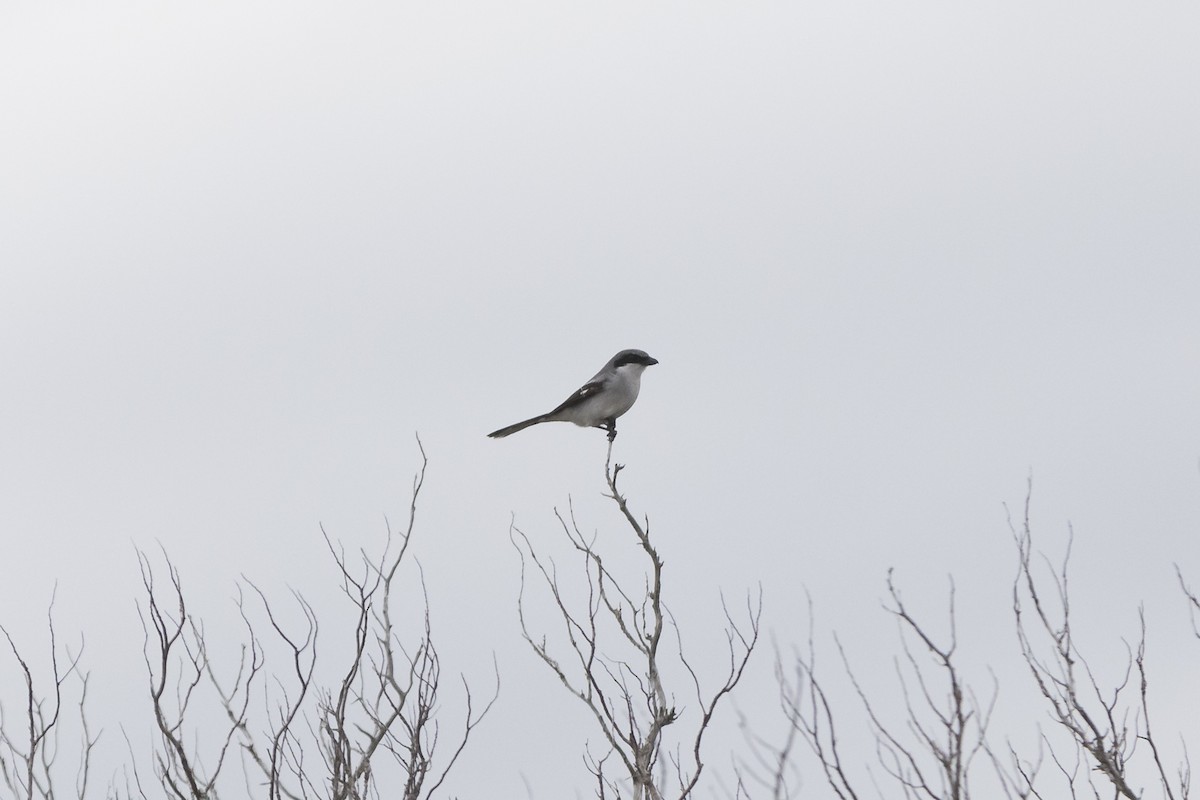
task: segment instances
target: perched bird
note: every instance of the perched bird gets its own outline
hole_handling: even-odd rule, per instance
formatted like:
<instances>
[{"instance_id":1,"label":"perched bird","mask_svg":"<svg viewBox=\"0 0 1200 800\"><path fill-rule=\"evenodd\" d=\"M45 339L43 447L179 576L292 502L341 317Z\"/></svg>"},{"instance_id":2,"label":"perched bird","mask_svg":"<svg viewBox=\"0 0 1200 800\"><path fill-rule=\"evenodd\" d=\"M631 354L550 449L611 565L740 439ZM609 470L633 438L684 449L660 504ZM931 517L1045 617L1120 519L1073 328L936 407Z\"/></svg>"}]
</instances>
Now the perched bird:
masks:
<instances>
[{"instance_id":1,"label":"perched bird","mask_svg":"<svg viewBox=\"0 0 1200 800\"><path fill-rule=\"evenodd\" d=\"M618 353L592 378L552 411L500 429L487 435L492 438L502 438L536 424L555 421L571 422L579 426L605 428L610 442L616 437L616 419L630 409L638 397L641 375L645 368L659 362L642 350L628 349Z\"/></svg>"}]
</instances>

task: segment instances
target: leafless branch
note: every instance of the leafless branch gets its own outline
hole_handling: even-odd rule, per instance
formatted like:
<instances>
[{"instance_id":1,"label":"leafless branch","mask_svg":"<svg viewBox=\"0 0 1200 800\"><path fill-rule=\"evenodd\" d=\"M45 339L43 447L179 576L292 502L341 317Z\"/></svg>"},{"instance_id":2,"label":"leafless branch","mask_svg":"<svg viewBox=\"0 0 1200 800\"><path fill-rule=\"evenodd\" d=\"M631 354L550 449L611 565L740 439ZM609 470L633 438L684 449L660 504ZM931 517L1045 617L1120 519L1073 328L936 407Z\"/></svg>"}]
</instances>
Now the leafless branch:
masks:
<instances>
[{"instance_id":1,"label":"leafless branch","mask_svg":"<svg viewBox=\"0 0 1200 800\"><path fill-rule=\"evenodd\" d=\"M964 678L957 661L957 631L954 583L950 582L948 610L949 629L943 641L909 611L889 569L887 577L888 601L883 607L897 620L901 651L894 664L900 698L905 706L902 724L890 723L859 681L838 635L833 635L842 666L869 719L879 765L897 786L901 797L934 800L970 800L972 765L980 753L988 754L987 729L999 691L994 676L988 702L980 703ZM777 659L776 676L781 692L781 704L791 729L783 745L775 749L756 744L757 752L770 754L772 771L759 773L759 783L769 787L774 798L791 797L785 776L796 735L804 741L815 758L830 789L839 800L857 800L863 795L844 760L835 711L817 671L810 598L808 654L796 654L792 678ZM894 794L877 787L882 795Z\"/></svg>"},{"instance_id":2,"label":"leafless branch","mask_svg":"<svg viewBox=\"0 0 1200 800\"><path fill-rule=\"evenodd\" d=\"M805 741L821 767L827 784L838 800L858 800L859 795L852 784L842 758L834 713L824 688L817 675L812 604L811 596L808 600L808 640L807 655L796 654L793 671L794 677L789 678L781 657L776 657L775 674L780 690L780 703L789 726L783 746L771 752L770 788L772 797L777 800L792 797L786 778L797 734ZM759 745L757 750L765 749L766 745Z\"/></svg>"},{"instance_id":3,"label":"leafless branch","mask_svg":"<svg viewBox=\"0 0 1200 800\"><path fill-rule=\"evenodd\" d=\"M162 556L171 585L162 598L156 588L153 568L147 554L136 550L145 596L138 606L144 634L143 656L147 671L149 693L158 736L158 744L154 753L154 775L169 797L190 800L208 800L219 797L217 783L230 747L238 733L244 730L247 707L255 679L262 665L261 653L252 635L248 646L243 646L236 672L228 689L222 689L209 658L203 622L189 615L178 570L164 550ZM198 723L187 724L189 708L204 678L211 680L229 713L229 723L215 739L211 768L205 768L199 742L188 744L198 729Z\"/></svg>"},{"instance_id":4,"label":"leafless branch","mask_svg":"<svg viewBox=\"0 0 1200 800\"><path fill-rule=\"evenodd\" d=\"M609 498L613 500L634 535L646 566L637 592L631 588L634 582L618 576L609 568L595 538L582 534L571 503L566 517L555 511L561 529L579 559L586 582L582 601L574 601L565 594L555 562L538 553L525 533L512 524L509 536L522 561L517 609L523 636L539 659L591 712L609 749L601 758L586 752L584 761L596 782L598 797L620 796L619 785L605 770L611 758L617 758L637 800L661 800L667 790L661 772L665 731L682 716L663 674L662 636L669 622L675 634L677 663L690 675L699 715L689 736L690 764L685 767L676 753L672 758L680 798L691 795L703 770L702 743L717 708L739 682L758 639L761 602L748 604L746 622L736 624L724 603L729 657L724 680L718 688L705 694L695 670L684 656L679 628L663 600L663 561L651 539L649 519L634 516L616 483L623 466L611 464L611 441L604 470ZM548 592L562 628L570 663L565 665L553 654L545 636L533 636L526 615L527 573L534 572Z\"/></svg>"},{"instance_id":5,"label":"leafless branch","mask_svg":"<svg viewBox=\"0 0 1200 800\"><path fill-rule=\"evenodd\" d=\"M1018 570L1013 586L1013 607L1020 653L1042 698L1048 703L1052 717L1094 766L1085 777L1092 793L1100 796L1091 779L1092 772L1103 776L1117 797L1138 800L1144 792L1134 784L1129 767L1139 741L1149 749L1164 799L1177 800L1188 797L1190 785L1190 767L1185 756L1176 776L1170 776L1158 742L1150 724L1149 683L1146 659L1146 629L1144 615L1139 609L1140 631L1135 647L1126 644L1127 661L1123 677L1110 689L1102 688L1088 661L1077 646L1072 632L1068 569L1073 534L1069 535L1066 553L1057 569L1043 557L1046 569L1036 571L1034 564L1028 494L1020 530L1010 523L1018 555ZM1075 789L1075 773L1063 768L1061 761L1051 746L1051 756ZM1129 698L1130 676L1135 669L1138 677L1136 699ZM1045 593L1041 576L1047 576L1051 592ZM1182 580L1185 595L1192 598Z\"/></svg>"},{"instance_id":6,"label":"leafless branch","mask_svg":"<svg viewBox=\"0 0 1200 800\"><path fill-rule=\"evenodd\" d=\"M1090 756L1095 766L1111 783L1118 796L1136 800L1141 796L1127 781L1127 761L1132 754L1136 735L1131 731L1122 700L1122 693L1128 685L1128 665L1124 677L1110 693L1102 691L1088 663L1074 643L1071 626L1068 570L1071 536L1060 568L1048 571L1057 613L1048 603L1035 576L1032 560L1032 541L1027 505L1023 530L1014 534L1018 555L1018 574L1013 586L1013 606L1020 652L1041 695L1050 705L1052 716ZM1041 634L1049 645L1047 654L1043 656L1031 637L1034 632Z\"/></svg>"},{"instance_id":7,"label":"leafless branch","mask_svg":"<svg viewBox=\"0 0 1200 800\"><path fill-rule=\"evenodd\" d=\"M171 583L166 602L157 589L148 557L138 551L146 599L139 607L145 633L144 653L159 741L154 760L155 775L169 798L217 799L218 777L232 742L238 742L247 771L243 791L253 795L255 785L263 785L270 800L361 800L381 794L418 800L436 793L463 752L472 733L496 700L495 693L479 708L464 677L465 721L448 750L439 747L442 728L438 716L442 664L433 642L432 623L423 575L418 573L424 603L404 608L399 601L400 568L410 554L418 500L428 462L422 447L422 466L414 478L407 528L395 532L389 524L382 552L375 556L361 549L353 558L326 534L324 538L353 611L351 647L339 653L344 660L340 679L326 688L316 684L319 624L316 611L298 591L291 594L301 620L298 626L284 622L281 611L255 583L243 577L236 602L246 633L237 667L231 678L221 678L211 661L203 626L187 609L178 570L163 553ZM208 770L192 741L197 722L185 723L204 684L214 693L227 721ZM269 686L261 686L267 651L255 629L264 616L272 644L286 655L287 668L274 675ZM266 702L264 731L253 721L251 698L261 693ZM401 630L419 620L420 630L414 637ZM256 610L249 608L245 586L257 597ZM381 769L388 775L387 790L378 783ZM395 771L404 790L392 789ZM261 776L261 783L252 780L249 771ZM133 776L141 793L136 767Z\"/></svg>"},{"instance_id":8,"label":"leafless branch","mask_svg":"<svg viewBox=\"0 0 1200 800\"><path fill-rule=\"evenodd\" d=\"M499 693L499 674L497 669L495 691L481 709L477 709L468 682L462 677L466 710L462 730L448 757L438 768L436 758L441 730L436 715L441 677L441 662L433 640L432 625L423 573L419 576L424 600L422 629L415 643L405 645L393 616L398 573L413 539L418 501L428 460L418 438L423 464L414 478L407 527L397 534L389 524L383 553L375 558L361 551L357 567L350 563L343 549L326 537L327 545L340 574L343 591L354 607L354 642L348 662L336 687L319 692L316 711L319 749L329 775L330 797L334 800L357 800L374 792L375 758L380 751L387 752L403 774L405 800L427 798L439 789L464 750L474 729L491 709Z\"/></svg>"},{"instance_id":9,"label":"leafless branch","mask_svg":"<svg viewBox=\"0 0 1200 800\"><path fill-rule=\"evenodd\" d=\"M53 614L54 600L53 595L47 613L47 629L49 634L50 688L44 694L39 688L40 683L6 627L0 627L23 678L24 690L23 713L19 716L24 728L24 736L10 730L3 705L0 701L0 776L15 800L58 797L57 788L63 783L55 766L59 755L58 736L65 701L64 689L68 681L78 682L79 694L74 706L77 710L81 737L73 789L75 797L83 799L87 792L93 750L100 736L91 734L86 712L89 674L79 669L84 644L81 636L77 652L65 647L65 663L61 663Z\"/></svg>"},{"instance_id":10,"label":"leafless branch","mask_svg":"<svg viewBox=\"0 0 1200 800\"><path fill-rule=\"evenodd\" d=\"M1200 639L1200 622L1198 622L1198 614L1200 614L1200 596L1188 586L1178 565L1175 565L1175 572L1181 589L1187 601L1189 612L1189 617L1194 635Z\"/></svg>"}]
</instances>

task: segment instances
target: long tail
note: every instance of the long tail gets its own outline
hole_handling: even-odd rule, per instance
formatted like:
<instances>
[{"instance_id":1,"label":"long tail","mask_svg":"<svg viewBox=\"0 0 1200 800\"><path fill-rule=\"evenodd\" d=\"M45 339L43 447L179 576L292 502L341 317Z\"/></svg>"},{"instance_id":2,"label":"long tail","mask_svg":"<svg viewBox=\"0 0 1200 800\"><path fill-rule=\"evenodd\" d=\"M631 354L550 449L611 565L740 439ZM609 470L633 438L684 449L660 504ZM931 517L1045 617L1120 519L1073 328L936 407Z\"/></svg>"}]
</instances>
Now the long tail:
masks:
<instances>
[{"instance_id":1,"label":"long tail","mask_svg":"<svg viewBox=\"0 0 1200 800\"><path fill-rule=\"evenodd\" d=\"M549 421L550 415L545 414L505 427L488 434L489 438L503 438L536 424Z\"/></svg>"}]
</instances>

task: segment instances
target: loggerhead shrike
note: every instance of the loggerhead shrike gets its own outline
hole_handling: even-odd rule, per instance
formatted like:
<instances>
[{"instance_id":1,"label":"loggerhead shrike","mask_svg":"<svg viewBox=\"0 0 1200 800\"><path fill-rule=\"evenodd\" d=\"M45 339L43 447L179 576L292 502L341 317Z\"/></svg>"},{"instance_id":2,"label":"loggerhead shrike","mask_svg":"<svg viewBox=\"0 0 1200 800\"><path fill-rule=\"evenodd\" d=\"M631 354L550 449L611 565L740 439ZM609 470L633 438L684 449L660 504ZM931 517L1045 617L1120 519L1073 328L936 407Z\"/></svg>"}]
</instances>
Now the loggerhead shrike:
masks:
<instances>
[{"instance_id":1,"label":"loggerhead shrike","mask_svg":"<svg viewBox=\"0 0 1200 800\"><path fill-rule=\"evenodd\" d=\"M616 437L616 418L628 411L636 400L639 392L641 374L645 368L659 362L642 350L628 349L618 353L592 378L556 408L549 412L498 430L487 435L492 438L502 438L536 424L554 421L568 421L579 426L605 428L608 432L610 442Z\"/></svg>"}]
</instances>

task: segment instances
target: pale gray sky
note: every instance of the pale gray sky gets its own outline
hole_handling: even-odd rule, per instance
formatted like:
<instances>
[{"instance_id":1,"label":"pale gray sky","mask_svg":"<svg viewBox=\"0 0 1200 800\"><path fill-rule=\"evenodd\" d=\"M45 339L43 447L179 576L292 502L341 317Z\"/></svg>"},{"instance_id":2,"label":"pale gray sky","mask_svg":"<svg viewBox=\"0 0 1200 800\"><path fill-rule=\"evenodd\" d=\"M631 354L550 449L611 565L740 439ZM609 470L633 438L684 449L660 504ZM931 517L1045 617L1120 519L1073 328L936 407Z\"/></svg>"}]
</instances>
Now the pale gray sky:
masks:
<instances>
[{"instance_id":1,"label":"pale gray sky","mask_svg":"<svg viewBox=\"0 0 1200 800\"><path fill-rule=\"evenodd\" d=\"M43 646L41 616L57 580L60 634L85 631L106 760L124 756L116 725L149 726L142 699L135 546L168 549L203 615L228 620L237 576L336 602L318 524L352 546L372 544L406 509L419 432L432 459L417 537L446 668L485 684L495 652L505 689L449 786L464 797L525 797L558 798L589 789L578 755L597 732L518 639L514 604L518 563L506 536L510 515L539 543L558 544L551 509L573 497L586 525L623 547L627 535L600 496L604 439L601 433L550 424L495 442L485 432L552 407L620 348L641 347L658 358L616 444L632 503L652 518L690 646L719 653L718 602L762 583L770 632L784 647L805 638L804 586L815 599L819 638L836 628L874 686L888 687L892 623L878 610L888 566L914 605L939 615L948 573L958 580L963 645L982 685L989 664L1001 675L1014 740L1042 717L1016 664L1008 595L1013 561L1002 504L1021 505L1030 473L1040 544L1058 554L1073 522L1079 632L1113 655L1145 603L1164 698L1162 727L1195 727L1197 652L1173 578L1173 561L1200 585L1200 48L1200 8L1187 2L859 3L384 4L218 3L186 8L117 1L90 7L11 3L0 14L0 616L29 653ZM770 655L765 648L737 701L772 727ZM8 703L17 673L0 656L0 689ZM712 767L724 767L729 743L713 739Z\"/></svg>"}]
</instances>

